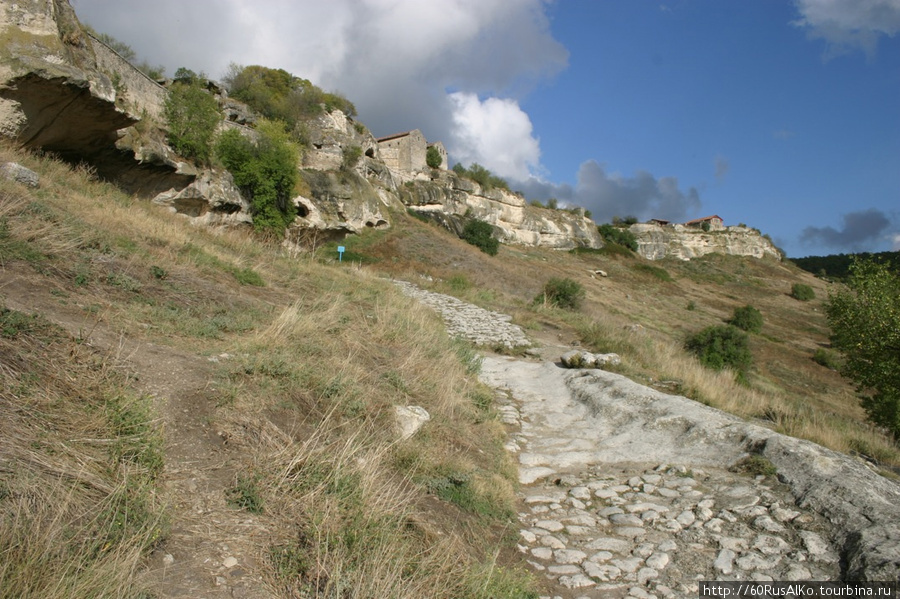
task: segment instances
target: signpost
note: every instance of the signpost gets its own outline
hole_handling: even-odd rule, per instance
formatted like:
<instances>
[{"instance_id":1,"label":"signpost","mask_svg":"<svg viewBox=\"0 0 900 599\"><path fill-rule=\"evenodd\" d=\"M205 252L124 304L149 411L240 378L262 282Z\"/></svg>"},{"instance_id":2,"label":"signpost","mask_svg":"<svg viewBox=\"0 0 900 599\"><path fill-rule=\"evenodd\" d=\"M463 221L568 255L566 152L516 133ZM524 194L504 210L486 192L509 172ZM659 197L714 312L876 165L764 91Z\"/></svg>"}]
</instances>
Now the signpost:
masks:
<instances>
[{"instance_id":1,"label":"signpost","mask_svg":"<svg viewBox=\"0 0 900 599\"><path fill-rule=\"evenodd\" d=\"M339 246L338 245L337 250L339 254L339 262L342 262L342 258L343 254L345 251L345 246Z\"/></svg>"}]
</instances>

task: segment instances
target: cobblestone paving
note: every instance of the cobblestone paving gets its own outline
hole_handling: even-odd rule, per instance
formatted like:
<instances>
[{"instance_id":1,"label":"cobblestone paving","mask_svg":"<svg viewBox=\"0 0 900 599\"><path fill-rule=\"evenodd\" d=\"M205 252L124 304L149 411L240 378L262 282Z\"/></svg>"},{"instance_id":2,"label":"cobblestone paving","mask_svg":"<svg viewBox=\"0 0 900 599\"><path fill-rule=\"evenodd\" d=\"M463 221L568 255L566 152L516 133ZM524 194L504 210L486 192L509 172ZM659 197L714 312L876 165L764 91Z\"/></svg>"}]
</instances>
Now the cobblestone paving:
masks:
<instances>
[{"instance_id":1,"label":"cobblestone paving","mask_svg":"<svg viewBox=\"0 0 900 599\"><path fill-rule=\"evenodd\" d=\"M838 557L825 539L826 524L818 515L795 509L790 492L772 478L735 473L720 468L690 469L683 465L660 464L602 463L549 476L520 490L525 509L518 515L522 525L519 548L535 571L550 580L557 597L696 597L699 580L790 580L835 580L838 574ZM521 425L516 400L500 393L502 420L515 430ZM529 436L518 433L507 446L511 450L528 449Z\"/></svg>"},{"instance_id":2,"label":"cobblestone paving","mask_svg":"<svg viewBox=\"0 0 900 599\"><path fill-rule=\"evenodd\" d=\"M467 339L480 346L501 346L510 348L530 345L530 341L520 327L511 323L511 317L497 312L489 311L447 295L424 290L411 283L395 280L394 283L399 286L403 293L438 311L444 320L449 334Z\"/></svg>"}]
</instances>

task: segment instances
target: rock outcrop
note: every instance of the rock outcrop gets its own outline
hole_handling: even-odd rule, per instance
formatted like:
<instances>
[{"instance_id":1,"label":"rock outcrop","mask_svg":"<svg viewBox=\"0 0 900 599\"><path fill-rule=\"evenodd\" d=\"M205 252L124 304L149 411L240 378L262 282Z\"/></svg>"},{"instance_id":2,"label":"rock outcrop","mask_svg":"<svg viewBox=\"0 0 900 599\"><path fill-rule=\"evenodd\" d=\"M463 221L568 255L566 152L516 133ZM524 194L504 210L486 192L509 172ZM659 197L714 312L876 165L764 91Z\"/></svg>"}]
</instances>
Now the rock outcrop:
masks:
<instances>
[{"instance_id":1,"label":"rock outcrop","mask_svg":"<svg viewBox=\"0 0 900 599\"><path fill-rule=\"evenodd\" d=\"M742 226L730 226L721 230L705 232L701 229L682 225L634 224L629 229L638 241L638 253L646 259L657 260L667 257L689 260L713 253L719 253L760 258L769 257L781 260L781 253L770 240L760 234L757 230Z\"/></svg>"},{"instance_id":2,"label":"rock outcrop","mask_svg":"<svg viewBox=\"0 0 900 599\"><path fill-rule=\"evenodd\" d=\"M473 181L460 177L452 171L431 170L422 173L420 177L403 185L399 191L400 201L411 210L435 219L457 234L461 232L467 218L473 218L491 223L498 231L500 240L505 243L561 249L571 249L575 247L588 247L597 248L603 245L595 224L581 213L541 208L528 205L521 196L499 188L485 189Z\"/></svg>"}]
</instances>

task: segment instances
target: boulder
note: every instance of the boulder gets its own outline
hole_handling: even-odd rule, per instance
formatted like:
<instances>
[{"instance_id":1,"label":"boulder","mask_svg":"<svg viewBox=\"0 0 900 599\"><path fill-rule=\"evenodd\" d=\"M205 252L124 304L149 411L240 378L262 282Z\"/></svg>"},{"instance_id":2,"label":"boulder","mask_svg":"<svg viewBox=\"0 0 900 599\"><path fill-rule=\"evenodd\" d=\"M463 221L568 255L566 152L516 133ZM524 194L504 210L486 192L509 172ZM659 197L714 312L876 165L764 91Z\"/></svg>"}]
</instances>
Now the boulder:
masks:
<instances>
[{"instance_id":1,"label":"boulder","mask_svg":"<svg viewBox=\"0 0 900 599\"><path fill-rule=\"evenodd\" d=\"M40 179L38 174L23 166L17 163L11 162L7 162L0 165L0 176L12 181L22 184L28 187L35 188L39 187Z\"/></svg>"},{"instance_id":2,"label":"boulder","mask_svg":"<svg viewBox=\"0 0 900 599\"><path fill-rule=\"evenodd\" d=\"M426 422L430 421L431 417L429 413L423 408L419 406L394 406L394 412L396 428L401 440L405 440L413 436Z\"/></svg>"}]
</instances>

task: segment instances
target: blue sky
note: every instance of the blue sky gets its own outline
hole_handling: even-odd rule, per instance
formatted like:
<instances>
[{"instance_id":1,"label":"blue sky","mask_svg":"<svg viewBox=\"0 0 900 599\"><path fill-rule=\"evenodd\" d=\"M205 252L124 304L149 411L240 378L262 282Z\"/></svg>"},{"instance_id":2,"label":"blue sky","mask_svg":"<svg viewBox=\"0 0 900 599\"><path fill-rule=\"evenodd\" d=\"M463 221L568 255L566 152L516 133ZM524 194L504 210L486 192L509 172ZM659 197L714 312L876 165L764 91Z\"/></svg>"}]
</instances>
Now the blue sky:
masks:
<instances>
[{"instance_id":1,"label":"blue sky","mask_svg":"<svg viewBox=\"0 0 900 599\"><path fill-rule=\"evenodd\" d=\"M443 140L453 161L482 163L534 199L558 198L561 203L589 207L598 223L618 215L681 220L718 213L729 224L745 223L766 232L791 256L900 249L900 0L556 0L195 0L189 4L174 0L71 0L81 20L132 45L140 57L174 72L181 65L219 78L231 62L282 68L350 98L357 106L360 120L379 136L419 127L430 140Z\"/></svg>"}]
</instances>

